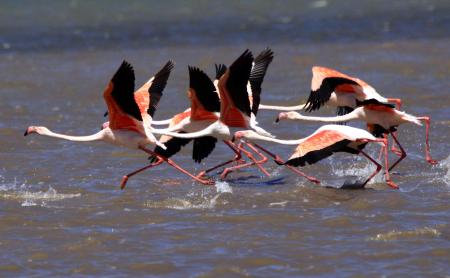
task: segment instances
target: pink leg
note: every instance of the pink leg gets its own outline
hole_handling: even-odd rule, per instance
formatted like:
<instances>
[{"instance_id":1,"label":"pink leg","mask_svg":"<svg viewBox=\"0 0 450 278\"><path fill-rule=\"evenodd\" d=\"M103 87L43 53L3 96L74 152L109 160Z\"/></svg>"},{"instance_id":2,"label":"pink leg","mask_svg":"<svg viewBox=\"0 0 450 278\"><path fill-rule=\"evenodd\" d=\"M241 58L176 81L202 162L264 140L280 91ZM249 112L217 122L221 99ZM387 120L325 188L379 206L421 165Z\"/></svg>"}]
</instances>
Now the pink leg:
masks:
<instances>
[{"instance_id":1,"label":"pink leg","mask_svg":"<svg viewBox=\"0 0 450 278\"><path fill-rule=\"evenodd\" d=\"M120 187L122 191L124 189L129 178L143 171L153 167L159 165L164 162L163 160L159 159L159 160L135 171L128 174L124 176L123 176Z\"/></svg>"},{"instance_id":2,"label":"pink leg","mask_svg":"<svg viewBox=\"0 0 450 278\"><path fill-rule=\"evenodd\" d=\"M402 157L403 153L404 153L401 149L397 149L395 146L394 142L398 144L398 140L393 140L393 143L391 148L391 152L392 152L396 155L400 157ZM391 133L391 134L394 138L394 136L397 137L397 132L395 132L397 131Z\"/></svg>"},{"instance_id":3,"label":"pink leg","mask_svg":"<svg viewBox=\"0 0 450 278\"><path fill-rule=\"evenodd\" d=\"M390 178L389 170L388 151L388 142L387 138L383 138L385 139L380 139L375 141L380 141L384 143L385 147L384 146L385 170L385 180L388 185L394 189L398 189L399 188L398 185L393 182Z\"/></svg>"},{"instance_id":4,"label":"pink leg","mask_svg":"<svg viewBox=\"0 0 450 278\"><path fill-rule=\"evenodd\" d=\"M406 153L403 148L400 144L394 133L391 133L391 135L395 143L399 146L401 155L400 156L398 160L393 164L390 166L389 171L390 171L401 161L406 157Z\"/></svg>"},{"instance_id":5,"label":"pink leg","mask_svg":"<svg viewBox=\"0 0 450 278\"><path fill-rule=\"evenodd\" d=\"M398 185L393 182L390 178L388 162L388 149L389 149L387 136L385 134L384 139L368 140L365 139L361 140L357 140L360 142L379 142L383 143L384 146L383 146L382 150L384 150L384 154L385 174L385 180L388 185L394 189L399 189ZM371 160L373 162L379 165L379 164L365 153L362 150L361 153ZM378 168L377 171L371 175L368 179L365 184L379 172Z\"/></svg>"},{"instance_id":6,"label":"pink leg","mask_svg":"<svg viewBox=\"0 0 450 278\"><path fill-rule=\"evenodd\" d=\"M426 130L426 142L425 157L427 162L433 165L438 163L438 161L432 159L430 153L429 137L430 121L430 117L424 116L426 117L418 117L418 119L423 121L425 122Z\"/></svg>"},{"instance_id":7,"label":"pink leg","mask_svg":"<svg viewBox=\"0 0 450 278\"><path fill-rule=\"evenodd\" d=\"M285 163L278 155L274 154L261 146L255 143L252 144L273 158L278 164L282 164L295 173L303 177L316 184L320 184L320 181L317 179L311 176L309 176L305 174L304 173L293 166L284 164Z\"/></svg>"},{"instance_id":8,"label":"pink leg","mask_svg":"<svg viewBox=\"0 0 450 278\"><path fill-rule=\"evenodd\" d=\"M227 168L222 172L221 177L222 179L226 177L229 173L237 169L243 168L244 167L248 167L252 165L256 165L266 176L270 176L270 175L258 162L249 151L246 150L242 147L241 146L239 150L243 152L252 162L250 163L240 165ZM228 144L232 144L230 141ZM230 145L229 145L230 147L232 146Z\"/></svg>"},{"instance_id":9,"label":"pink leg","mask_svg":"<svg viewBox=\"0 0 450 278\"><path fill-rule=\"evenodd\" d=\"M395 103L396 105L396 109L399 110L401 109L402 103L401 99L397 98L387 98L388 102ZM398 149L396 148L394 144L392 144L391 151L398 156L401 156L402 154L402 152ZM392 133L396 136L397 134L396 132Z\"/></svg>"},{"instance_id":10,"label":"pink leg","mask_svg":"<svg viewBox=\"0 0 450 278\"><path fill-rule=\"evenodd\" d=\"M164 157L155 153L154 152L143 147L140 147L140 149L151 155L155 155L156 156L160 159L164 161L181 172L189 176L193 179L205 185L211 185L215 183L211 180L202 179L195 176L190 173L189 172L178 165L170 159Z\"/></svg>"},{"instance_id":11,"label":"pink leg","mask_svg":"<svg viewBox=\"0 0 450 278\"><path fill-rule=\"evenodd\" d=\"M246 142L243 143L247 146L255 153L259 156L260 156L261 160L257 161L258 164L263 164L267 162L268 160L268 158L256 149L253 145L253 144Z\"/></svg>"},{"instance_id":12,"label":"pink leg","mask_svg":"<svg viewBox=\"0 0 450 278\"><path fill-rule=\"evenodd\" d=\"M376 169L368 178L363 184L362 186L364 187L382 168L382 166L376 161L366 153L365 152L361 150L360 153L363 155L376 165L377 168Z\"/></svg>"},{"instance_id":13,"label":"pink leg","mask_svg":"<svg viewBox=\"0 0 450 278\"><path fill-rule=\"evenodd\" d=\"M244 142L239 142L239 143L236 147L240 155L242 155L242 151L241 150L243 143ZM243 164L247 162L241 157L240 159L236 159L235 162L238 164ZM234 143L233 141L233 145L235 145ZM237 158L237 157L238 156L234 157Z\"/></svg>"},{"instance_id":14,"label":"pink leg","mask_svg":"<svg viewBox=\"0 0 450 278\"><path fill-rule=\"evenodd\" d=\"M198 178L202 177L206 174L214 170L236 161L240 161L242 157L241 152L240 150L236 148L234 144L230 141L223 141L226 145L232 149L235 154L236 154L234 158L223 163L217 165L213 167L206 170L202 171L198 174L197 175Z\"/></svg>"},{"instance_id":15,"label":"pink leg","mask_svg":"<svg viewBox=\"0 0 450 278\"><path fill-rule=\"evenodd\" d=\"M255 165L255 162L250 162L246 163L230 167L225 168L221 174L220 177L222 180L226 178L228 174L238 169L239 169L252 166Z\"/></svg>"}]
</instances>

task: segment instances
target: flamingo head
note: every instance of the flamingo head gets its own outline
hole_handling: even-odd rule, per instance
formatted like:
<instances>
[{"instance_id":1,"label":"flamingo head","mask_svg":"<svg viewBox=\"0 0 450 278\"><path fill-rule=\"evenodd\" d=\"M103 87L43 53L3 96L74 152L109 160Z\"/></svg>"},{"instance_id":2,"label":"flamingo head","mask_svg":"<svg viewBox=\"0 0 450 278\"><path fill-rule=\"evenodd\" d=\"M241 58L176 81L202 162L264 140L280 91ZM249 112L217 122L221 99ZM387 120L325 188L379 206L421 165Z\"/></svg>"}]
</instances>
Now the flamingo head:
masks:
<instances>
[{"instance_id":1,"label":"flamingo head","mask_svg":"<svg viewBox=\"0 0 450 278\"><path fill-rule=\"evenodd\" d=\"M279 113L279 114L275 121L277 124L280 120L291 119L295 119L295 118L298 114L297 112L291 111L289 112L283 112Z\"/></svg>"},{"instance_id":2,"label":"flamingo head","mask_svg":"<svg viewBox=\"0 0 450 278\"><path fill-rule=\"evenodd\" d=\"M109 121L108 121L104 123L103 122L101 129L101 130L105 129L109 127Z\"/></svg>"},{"instance_id":3,"label":"flamingo head","mask_svg":"<svg viewBox=\"0 0 450 278\"><path fill-rule=\"evenodd\" d=\"M241 140L242 138L246 138L250 139L253 134L255 134L255 132L251 130L241 130L243 131L238 131L234 133L232 140L232 142Z\"/></svg>"},{"instance_id":4,"label":"flamingo head","mask_svg":"<svg viewBox=\"0 0 450 278\"><path fill-rule=\"evenodd\" d=\"M50 131L45 127L41 126L31 126L27 128L24 134L24 136L26 136L33 133L42 134L44 134Z\"/></svg>"}]
</instances>

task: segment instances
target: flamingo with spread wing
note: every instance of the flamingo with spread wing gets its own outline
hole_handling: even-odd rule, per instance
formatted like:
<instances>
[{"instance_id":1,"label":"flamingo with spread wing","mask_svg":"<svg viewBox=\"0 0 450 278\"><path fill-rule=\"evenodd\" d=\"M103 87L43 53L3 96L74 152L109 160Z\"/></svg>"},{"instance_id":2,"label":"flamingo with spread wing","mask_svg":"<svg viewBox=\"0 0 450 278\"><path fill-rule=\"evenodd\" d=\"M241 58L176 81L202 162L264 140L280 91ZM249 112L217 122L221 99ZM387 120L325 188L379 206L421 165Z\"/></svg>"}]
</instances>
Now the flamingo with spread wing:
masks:
<instances>
[{"instance_id":1,"label":"flamingo with spread wing","mask_svg":"<svg viewBox=\"0 0 450 278\"><path fill-rule=\"evenodd\" d=\"M174 65L172 61L167 62L165 66L153 77L134 93L135 77L133 68L128 62L123 61L121 65L107 86L103 95L108 108L108 113L109 121L100 132L86 136L73 136L52 132L48 128L41 126L31 126L26 129L24 136L34 133L45 136L72 141L84 142L95 141L104 141L108 143L133 149L139 149L147 153L158 157L158 161L128 174L123 177L121 184L121 190L125 187L128 179L132 176L145 170L165 162L197 181L206 184L211 184L210 180L201 179L194 176L179 166L171 160L155 153L147 148L147 145L155 145L160 147L166 149L165 145L157 140L151 131L151 122L161 96Z\"/></svg>"}]
</instances>

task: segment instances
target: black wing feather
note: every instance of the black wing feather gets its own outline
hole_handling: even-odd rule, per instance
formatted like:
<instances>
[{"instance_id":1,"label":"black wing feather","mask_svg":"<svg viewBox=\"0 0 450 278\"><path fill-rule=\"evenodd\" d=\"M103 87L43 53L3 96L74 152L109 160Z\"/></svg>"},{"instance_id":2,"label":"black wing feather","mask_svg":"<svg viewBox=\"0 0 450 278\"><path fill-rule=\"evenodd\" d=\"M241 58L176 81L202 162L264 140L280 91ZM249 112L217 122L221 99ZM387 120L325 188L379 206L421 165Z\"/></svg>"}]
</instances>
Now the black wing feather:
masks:
<instances>
[{"instance_id":1,"label":"black wing feather","mask_svg":"<svg viewBox=\"0 0 450 278\"><path fill-rule=\"evenodd\" d=\"M166 142L163 144L168 148L165 150L160 147L159 146L155 147L154 152L164 157L169 158L180 151L182 147L188 144L191 140L192 139L182 138L173 137ZM151 160L154 161L153 157L150 157ZM182 133L184 132L179 132Z\"/></svg>"},{"instance_id":2,"label":"black wing feather","mask_svg":"<svg viewBox=\"0 0 450 278\"><path fill-rule=\"evenodd\" d=\"M381 102L375 99L369 99L361 101L356 100L357 107L358 106L370 105L373 104L383 106L390 108L396 109L395 108L395 104Z\"/></svg>"},{"instance_id":3,"label":"black wing feather","mask_svg":"<svg viewBox=\"0 0 450 278\"><path fill-rule=\"evenodd\" d=\"M346 146L352 141L344 139L330 146L323 149L309 152L303 156L292 159L285 162L285 164L293 166L305 166L307 162L310 165L330 156L336 152L347 152L355 154L359 153L359 151L352 148Z\"/></svg>"},{"instance_id":4,"label":"black wing feather","mask_svg":"<svg viewBox=\"0 0 450 278\"><path fill-rule=\"evenodd\" d=\"M155 75L151 85L148 90L148 91L150 95L150 106L147 111L150 116L153 117L158 105L160 98L161 100L163 90L166 87L167 81L170 75L171 71L174 67L174 62L170 59L159 72Z\"/></svg>"},{"instance_id":5,"label":"black wing feather","mask_svg":"<svg viewBox=\"0 0 450 278\"><path fill-rule=\"evenodd\" d=\"M227 69L226 65L222 64L215 64L216 74L216 80L219 80L221 76L225 73Z\"/></svg>"},{"instance_id":6,"label":"black wing feather","mask_svg":"<svg viewBox=\"0 0 450 278\"><path fill-rule=\"evenodd\" d=\"M346 106L338 106L336 110L336 114L339 116L345 115L353 111L354 109L350 107ZM337 122L333 124L341 125L345 125L348 123L346 122Z\"/></svg>"},{"instance_id":7,"label":"black wing feather","mask_svg":"<svg viewBox=\"0 0 450 278\"><path fill-rule=\"evenodd\" d=\"M358 83L352 80L347 78L337 77L328 77L323 79L320 87L316 90L311 92L305 106L305 111L309 112L317 110L325 104L329 99L332 93L337 86L345 84L358 85Z\"/></svg>"},{"instance_id":8,"label":"black wing feather","mask_svg":"<svg viewBox=\"0 0 450 278\"><path fill-rule=\"evenodd\" d=\"M247 83L249 79L253 60L253 56L251 52L247 49L229 68L229 74L226 86L229 92L231 98L234 104L239 110L245 114L250 117L251 113L250 103L249 101L247 89Z\"/></svg>"},{"instance_id":9,"label":"black wing feather","mask_svg":"<svg viewBox=\"0 0 450 278\"><path fill-rule=\"evenodd\" d=\"M207 111L214 112L220 112L220 101L214 85L210 78L201 70L195 67L188 67L189 70L190 84L189 86L194 90L198 99L203 106Z\"/></svg>"},{"instance_id":10,"label":"black wing feather","mask_svg":"<svg viewBox=\"0 0 450 278\"><path fill-rule=\"evenodd\" d=\"M121 109L124 112L129 115L142 122L142 118L140 113L139 108L135 101L134 97L135 83L135 78L134 71L132 67L128 62L124 60L119 68L112 78L113 88L111 94L114 100Z\"/></svg>"},{"instance_id":11,"label":"black wing feather","mask_svg":"<svg viewBox=\"0 0 450 278\"><path fill-rule=\"evenodd\" d=\"M274 57L271 49L268 48L263 51L255 58L253 67L250 74L249 80L252 91L253 102L252 105L252 112L256 115L259 107L260 101L260 97L262 89L261 90L261 85L264 79L267 70Z\"/></svg>"},{"instance_id":12,"label":"black wing feather","mask_svg":"<svg viewBox=\"0 0 450 278\"><path fill-rule=\"evenodd\" d=\"M214 150L217 140L215 137L209 136L205 136L198 138L194 139L192 156L193 160L197 163L199 163L205 158Z\"/></svg>"}]
</instances>

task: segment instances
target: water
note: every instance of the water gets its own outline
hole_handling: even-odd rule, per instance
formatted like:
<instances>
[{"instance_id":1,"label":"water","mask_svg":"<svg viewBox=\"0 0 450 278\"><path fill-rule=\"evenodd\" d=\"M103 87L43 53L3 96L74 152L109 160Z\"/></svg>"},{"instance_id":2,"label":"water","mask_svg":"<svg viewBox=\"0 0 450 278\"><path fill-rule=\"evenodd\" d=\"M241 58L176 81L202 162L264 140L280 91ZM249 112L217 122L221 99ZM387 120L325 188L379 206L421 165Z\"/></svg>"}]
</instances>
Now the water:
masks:
<instances>
[{"instance_id":1,"label":"water","mask_svg":"<svg viewBox=\"0 0 450 278\"><path fill-rule=\"evenodd\" d=\"M0 202L0 276L135 276L140 275L185 277L272 276L449 276L450 241L450 175L449 130L450 6L447 1L414 1L395 3L381 1L320 1L257 2L204 3L198 2L143 3L139 1L56 2L50 1L3 1L0 5ZM263 177L255 168L232 174L227 180L208 187L196 184L165 164L132 178L124 191L118 190L121 176L143 166L147 162L145 154L100 143L75 143L34 136L22 137L28 125L44 125L58 132L81 135L95 133L105 120L102 116L106 108L102 98L103 88L122 60L127 58L135 67L137 84L142 83L170 58L177 62L156 114L158 120L187 108L187 65L199 66L213 76L213 63L229 63L248 47L256 53L268 46L274 50L276 56L263 85L263 104L296 104L307 97L313 65L329 66L362 78L384 95L404 99L404 109L415 115L430 115L432 119L431 137L432 155L441 162L432 167L423 160L424 128L408 125L400 126L399 137L409 155L391 176L401 187L397 192L388 188L379 175L369 186L373 190L343 191L315 186L272 163L266 164L272 178ZM325 185L336 186L369 174L374 169L365 159L340 154L302 170L321 179ZM288 123L272 124L277 113L262 111L257 115L261 125L282 138L301 138L318 127L314 124ZM189 170L198 171L230 158L231 154L223 144L219 145L204 165L194 165L190 159L191 145L173 159ZM293 147L263 144L286 158ZM378 149L375 145L367 151L375 155ZM318 114L334 113L328 110Z\"/></svg>"}]
</instances>

